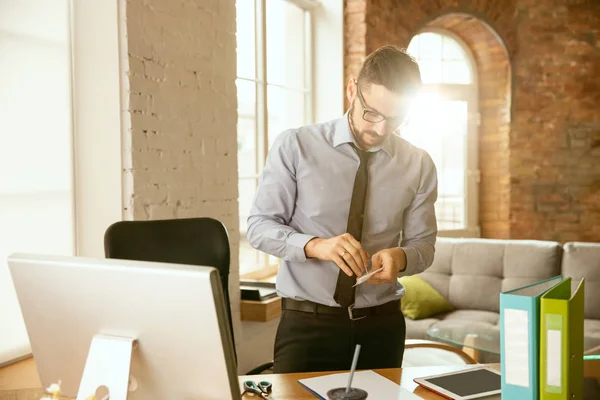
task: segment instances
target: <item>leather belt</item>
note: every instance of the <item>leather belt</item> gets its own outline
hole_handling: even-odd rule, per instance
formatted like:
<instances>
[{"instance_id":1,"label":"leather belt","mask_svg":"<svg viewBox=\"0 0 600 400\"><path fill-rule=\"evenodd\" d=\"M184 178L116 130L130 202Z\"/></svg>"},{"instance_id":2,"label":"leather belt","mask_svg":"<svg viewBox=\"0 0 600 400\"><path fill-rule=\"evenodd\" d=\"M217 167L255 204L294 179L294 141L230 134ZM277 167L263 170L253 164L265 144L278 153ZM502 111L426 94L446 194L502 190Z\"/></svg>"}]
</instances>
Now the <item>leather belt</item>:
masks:
<instances>
[{"instance_id":1,"label":"leather belt","mask_svg":"<svg viewBox=\"0 0 600 400\"><path fill-rule=\"evenodd\" d=\"M337 315L348 314L350 320L355 320L362 319L368 316L387 315L391 315L400 313L400 300L391 301L381 305L363 308L353 308L352 306L347 308L337 307L333 307L309 301L300 301L289 298L282 298L282 310L287 310L311 313L317 315L322 314Z\"/></svg>"}]
</instances>

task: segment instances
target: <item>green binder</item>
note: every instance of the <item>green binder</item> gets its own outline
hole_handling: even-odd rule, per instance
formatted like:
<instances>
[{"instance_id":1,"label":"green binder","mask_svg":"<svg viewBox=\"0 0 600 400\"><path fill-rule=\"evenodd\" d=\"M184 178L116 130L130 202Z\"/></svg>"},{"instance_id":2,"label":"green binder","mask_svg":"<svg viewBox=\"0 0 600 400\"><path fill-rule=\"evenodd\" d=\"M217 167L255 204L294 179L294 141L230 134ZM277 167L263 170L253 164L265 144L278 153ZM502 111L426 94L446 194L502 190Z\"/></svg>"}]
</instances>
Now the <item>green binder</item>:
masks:
<instances>
[{"instance_id":1,"label":"green binder","mask_svg":"<svg viewBox=\"0 0 600 400\"><path fill-rule=\"evenodd\" d=\"M571 293L571 280L570 276L551 289L542 296L540 304L540 399L545 400L583 400L583 369L584 311L584 279L581 280L575 292Z\"/></svg>"}]
</instances>

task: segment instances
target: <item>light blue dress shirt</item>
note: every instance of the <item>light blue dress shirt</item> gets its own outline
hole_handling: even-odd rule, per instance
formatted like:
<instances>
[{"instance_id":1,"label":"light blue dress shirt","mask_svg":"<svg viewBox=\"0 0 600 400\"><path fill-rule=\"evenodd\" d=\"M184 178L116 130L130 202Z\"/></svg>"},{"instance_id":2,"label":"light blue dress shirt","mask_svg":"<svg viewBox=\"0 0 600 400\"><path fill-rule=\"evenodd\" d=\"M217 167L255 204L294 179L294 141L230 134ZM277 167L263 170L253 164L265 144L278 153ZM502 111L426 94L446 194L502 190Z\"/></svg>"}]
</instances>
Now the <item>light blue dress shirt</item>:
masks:
<instances>
[{"instance_id":1,"label":"light blue dress shirt","mask_svg":"<svg viewBox=\"0 0 600 400\"><path fill-rule=\"evenodd\" d=\"M333 297L340 268L333 262L307 258L304 251L305 244L314 237L329 238L345 233L355 177L360 161L350 144L354 141L346 114L340 118L327 122L285 131L277 137L268 154L248 220L247 238L251 246L281 259L276 286L279 296L309 301L331 306L338 306ZM433 261L437 227L434 204L437 199L437 171L431 158L425 151L394 135L389 135L381 146L370 150L376 152L369 160L369 178L361 244L372 255L381 250L400 246L406 254L407 267L399 276L416 274L428 268ZM357 286L355 308L370 307L398 299L404 295L404 287L398 282L378 285L364 284Z\"/></svg>"}]
</instances>

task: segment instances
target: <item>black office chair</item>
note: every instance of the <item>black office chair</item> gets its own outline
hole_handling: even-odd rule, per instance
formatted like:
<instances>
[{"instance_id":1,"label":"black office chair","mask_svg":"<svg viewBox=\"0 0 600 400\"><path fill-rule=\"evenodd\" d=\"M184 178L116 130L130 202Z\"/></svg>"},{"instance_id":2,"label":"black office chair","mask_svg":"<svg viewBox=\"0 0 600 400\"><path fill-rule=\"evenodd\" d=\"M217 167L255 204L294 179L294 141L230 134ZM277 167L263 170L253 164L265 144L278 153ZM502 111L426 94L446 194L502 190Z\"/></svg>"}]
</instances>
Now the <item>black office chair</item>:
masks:
<instances>
[{"instance_id":1,"label":"black office chair","mask_svg":"<svg viewBox=\"0 0 600 400\"><path fill-rule=\"evenodd\" d=\"M223 289L231 334L233 340L233 327L230 306L229 288L228 287L230 267L230 250L228 234L224 225L218 220L206 217L196 218L143 221L121 221L113 224L105 231L104 242L105 255L107 258L182 264L214 267L218 270ZM272 368L273 362L268 362L249 371L247 375L258 374ZM237 355L233 346L237 365Z\"/></svg>"}]
</instances>

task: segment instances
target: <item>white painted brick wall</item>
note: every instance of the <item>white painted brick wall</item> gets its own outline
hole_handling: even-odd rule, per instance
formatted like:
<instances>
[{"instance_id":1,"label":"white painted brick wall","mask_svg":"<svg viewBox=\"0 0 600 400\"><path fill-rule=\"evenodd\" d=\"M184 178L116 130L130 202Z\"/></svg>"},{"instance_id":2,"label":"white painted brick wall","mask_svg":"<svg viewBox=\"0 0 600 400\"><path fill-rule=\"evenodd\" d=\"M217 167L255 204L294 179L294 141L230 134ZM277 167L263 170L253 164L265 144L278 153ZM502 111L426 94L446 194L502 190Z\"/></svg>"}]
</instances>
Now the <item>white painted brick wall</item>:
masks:
<instances>
[{"instance_id":1,"label":"white painted brick wall","mask_svg":"<svg viewBox=\"0 0 600 400\"><path fill-rule=\"evenodd\" d=\"M236 123L237 119L235 9L235 0L128 0L121 7L126 41L122 51L126 74L124 106L124 202L128 217L137 220L208 216L222 220L230 233L232 261L230 280L232 308L235 325L236 346L240 346L239 295L239 269L238 262L239 242Z\"/></svg>"}]
</instances>

